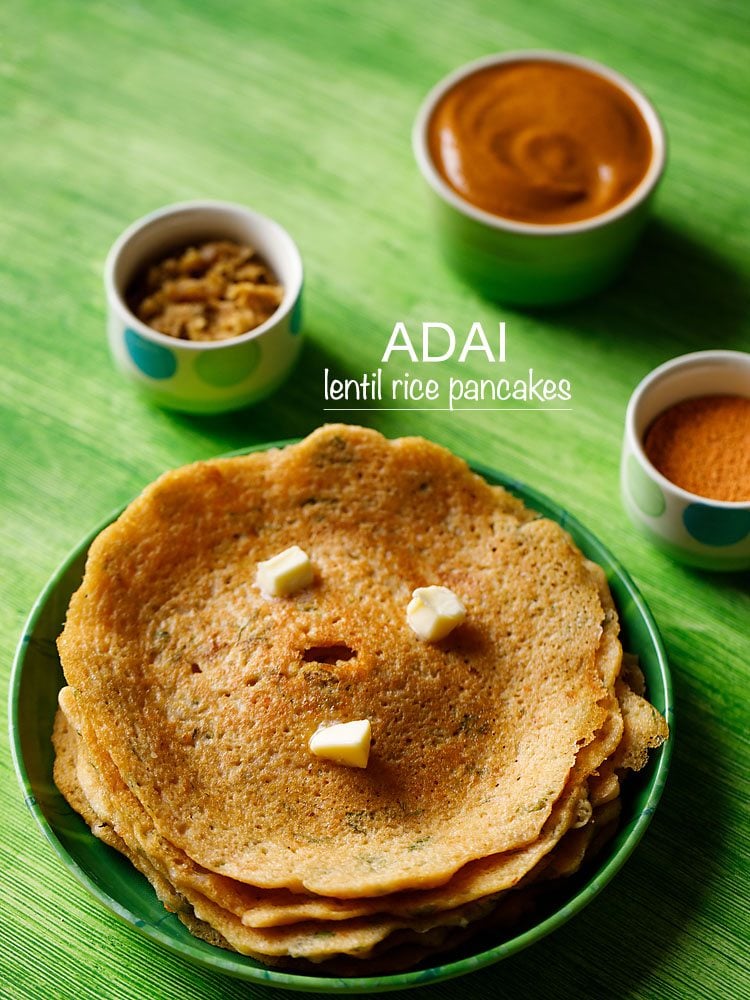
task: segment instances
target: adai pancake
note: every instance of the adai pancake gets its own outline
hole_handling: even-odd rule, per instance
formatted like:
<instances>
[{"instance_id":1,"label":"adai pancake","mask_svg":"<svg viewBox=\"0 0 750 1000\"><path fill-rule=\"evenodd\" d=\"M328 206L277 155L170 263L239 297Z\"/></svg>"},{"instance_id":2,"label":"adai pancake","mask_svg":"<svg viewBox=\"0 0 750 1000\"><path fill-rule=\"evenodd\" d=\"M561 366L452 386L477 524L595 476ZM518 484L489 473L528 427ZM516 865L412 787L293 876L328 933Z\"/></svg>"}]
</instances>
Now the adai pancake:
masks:
<instances>
[{"instance_id":1,"label":"adai pancake","mask_svg":"<svg viewBox=\"0 0 750 1000\"><path fill-rule=\"evenodd\" d=\"M163 870L134 846L126 829L105 837L105 841L126 855L152 883L168 909L182 911L186 908L177 904L177 900L186 902L196 917L218 931L234 950L258 958L289 956L317 961L339 954L365 955L396 931L408 930L420 935L441 927L463 927L489 912L494 899L485 899L438 913L426 913L412 919L387 915L373 915L368 919L361 918L334 922L306 921L283 927L257 929L247 927L232 913L188 886L178 894ZM58 744L63 741L65 759L69 760L74 746L78 787L74 792L77 801L83 795L88 805L87 814L96 816L95 828L115 829L109 815L109 797L100 775L81 753L80 737L58 717L56 724Z\"/></svg>"},{"instance_id":2,"label":"adai pancake","mask_svg":"<svg viewBox=\"0 0 750 1000\"><path fill-rule=\"evenodd\" d=\"M419 918L455 908L484 897L497 894L517 884L531 868L552 851L571 826L581 805L586 803L586 787L577 785L566 790L554 807L537 840L524 848L468 863L442 886L433 889L404 891L371 899L338 900L334 898L293 894L286 890L261 890L200 868L188 856L156 834L148 815L114 771L111 760L99 747L94 754L90 744L77 738L78 779L87 799L98 815L106 820L133 852L150 860L153 866L190 900L195 892L237 917L249 928L266 928L313 920L334 921L382 914L403 919ZM71 688L64 688L59 701L74 731L78 729L78 720Z\"/></svg>"},{"instance_id":3,"label":"adai pancake","mask_svg":"<svg viewBox=\"0 0 750 1000\"><path fill-rule=\"evenodd\" d=\"M662 745L668 737L669 731L666 721L644 696L644 679L636 657L626 653L623 658L623 670L616 682L616 692L621 709L623 724L623 735L616 749L607 758L592 776L589 783L592 804L600 805L612 800L619 794L620 778L628 772L641 770L647 763L648 751Z\"/></svg>"},{"instance_id":4,"label":"adai pancake","mask_svg":"<svg viewBox=\"0 0 750 1000\"><path fill-rule=\"evenodd\" d=\"M90 758L109 793L107 804L99 809L108 815L118 830L126 829L140 854L153 858L175 887L196 891L234 914L250 927L271 927L307 920L335 920L380 913L403 917L450 909L479 898L505 890L518 883L529 869L552 850L574 820L574 813L585 800L585 785L570 783L556 803L537 840L522 849L473 861L462 867L447 883L434 889L407 891L371 899L342 900L329 897L303 895L284 890L263 890L241 883L200 867L182 851L157 834L149 815L124 784L111 759L81 715L71 687L60 692L60 704L74 728L80 733L86 728L85 753ZM615 675L620 666L621 652L617 639L619 624L607 590L604 575L598 566L587 562L587 568L597 582L603 606L607 609L597 655L598 669L608 685L614 686ZM591 764L599 761L616 747L622 727L619 708L584 751ZM583 755L579 754L575 772Z\"/></svg>"},{"instance_id":5,"label":"adai pancake","mask_svg":"<svg viewBox=\"0 0 750 1000\"><path fill-rule=\"evenodd\" d=\"M53 773L55 784L73 809L80 814L96 837L125 856L151 883L159 899L168 911L179 913L190 908L168 881L159 874L141 852L131 850L109 823L96 812L83 791L78 775L79 757L79 744L74 730L61 710L56 713L52 737L55 754Z\"/></svg>"},{"instance_id":6,"label":"adai pancake","mask_svg":"<svg viewBox=\"0 0 750 1000\"><path fill-rule=\"evenodd\" d=\"M145 807L158 832L203 867L261 887L280 887L348 898L439 885L470 860L523 847L537 839L580 754L607 720L610 692L596 665L604 616L600 596L580 553L561 527L528 511L506 492L490 487L450 453L421 439L386 440L371 430L336 426L323 428L291 448L188 466L163 476L94 542L59 645L63 667L81 707L129 788ZM421 643L406 625L405 610L413 588L436 583L452 588L468 609L467 622L440 643ZM369 766L358 771L311 758L306 742L319 723L370 718L374 737ZM289 598L265 599L255 585L256 564L293 544L306 549L316 569L313 585Z\"/></svg>"},{"instance_id":7,"label":"adai pancake","mask_svg":"<svg viewBox=\"0 0 750 1000\"><path fill-rule=\"evenodd\" d=\"M80 738L61 710L56 717L53 739L57 756L56 781L71 805L82 814L97 836L122 853L149 879L165 906L178 915L194 934L214 944L236 950L267 963L276 964L285 957L320 962L336 955L353 955L359 960L381 958L386 950L411 941L421 951L431 942L428 953L449 940L454 945L458 939L450 930L470 927L493 912L493 924L508 907L514 912L513 892L496 894L470 906L461 906L437 916L424 914L409 921L373 917L369 920L351 920L331 925L323 921L307 922L274 931L247 930L234 916L196 892L189 889L183 897L144 854L115 832L114 824L107 819L108 797L99 773L85 759ZM547 872L562 860L565 874L571 871L570 839L584 830L570 830L551 855L535 866L525 881L549 877ZM583 850L577 852L578 864L583 857Z\"/></svg>"}]
</instances>

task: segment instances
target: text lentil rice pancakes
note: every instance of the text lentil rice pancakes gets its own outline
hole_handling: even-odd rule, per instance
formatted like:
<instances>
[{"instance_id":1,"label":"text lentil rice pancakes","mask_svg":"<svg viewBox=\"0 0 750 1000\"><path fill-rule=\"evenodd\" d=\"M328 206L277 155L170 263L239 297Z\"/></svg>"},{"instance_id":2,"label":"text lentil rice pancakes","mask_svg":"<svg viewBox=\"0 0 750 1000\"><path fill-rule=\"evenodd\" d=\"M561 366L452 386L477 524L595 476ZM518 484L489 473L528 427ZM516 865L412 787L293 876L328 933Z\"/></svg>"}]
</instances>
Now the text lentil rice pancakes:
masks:
<instances>
[{"instance_id":1,"label":"text lentil rice pancakes","mask_svg":"<svg viewBox=\"0 0 750 1000\"><path fill-rule=\"evenodd\" d=\"M516 920L540 881L568 876L617 821L619 778L666 738L666 723L643 697L642 679L634 662L623 667L617 617L602 571L583 557L559 525L535 515L501 488L489 486L449 452L417 437L389 441L369 429L328 425L292 447L196 464L163 475L92 543L82 587L73 595L59 646L66 679L54 732L57 786L98 836L127 856L152 883L161 899L196 935L273 965L329 962L346 971L393 971L453 945L475 927ZM405 614L413 589L434 584L450 588L467 608L466 621L439 642L422 642L408 626ZM320 724L368 718L374 738L367 768L346 767L312 756L307 741ZM310 555L314 582L291 596L268 599L256 587L256 565L295 544Z\"/></svg>"}]
</instances>

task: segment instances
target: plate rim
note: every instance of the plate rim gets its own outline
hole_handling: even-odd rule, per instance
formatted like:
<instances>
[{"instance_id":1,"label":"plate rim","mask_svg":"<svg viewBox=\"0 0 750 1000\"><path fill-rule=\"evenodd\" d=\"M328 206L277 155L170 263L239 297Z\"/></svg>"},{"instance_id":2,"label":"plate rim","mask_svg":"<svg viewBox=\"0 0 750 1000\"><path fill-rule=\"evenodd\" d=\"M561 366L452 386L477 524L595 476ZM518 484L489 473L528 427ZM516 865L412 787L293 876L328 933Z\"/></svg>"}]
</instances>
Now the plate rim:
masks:
<instances>
[{"instance_id":1,"label":"plate rim","mask_svg":"<svg viewBox=\"0 0 750 1000\"><path fill-rule=\"evenodd\" d=\"M72 564L86 552L97 535L120 515L132 500L111 512L70 549L44 585L27 616L14 655L8 692L8 721L11 752L15 773L24 795L24 801L48 843L79 883L115 916L172 953L204 969L263 985L304 992L357 993L387 992L441 982L488 967L543 939L587 906L613 879L634 852L650 823L666 784L674 745L674 694L666 650L657 624L643 596L622 563L578 518L540 491L481 462L467 461L468 467L491 485L500 485L575 536L574 542L583 537L586 548L606 558L605 574L611 583L611 571L637 610L655 650L664 698L664 713L671 734L658 750L643 807L616 853L592 872L573 897L529 929L481 952L424 969L377 976L352 977L304 975L263 966L246 956L216 948L216 957L210 959L162 933L158 925L149 925L97 885L62 843L39 804L23 758L18 713L22 677L26 652L35 624ZM215 457L222 459L289 446L302 439L294 438L243 447Z\"/></svg>"}]
</instances>

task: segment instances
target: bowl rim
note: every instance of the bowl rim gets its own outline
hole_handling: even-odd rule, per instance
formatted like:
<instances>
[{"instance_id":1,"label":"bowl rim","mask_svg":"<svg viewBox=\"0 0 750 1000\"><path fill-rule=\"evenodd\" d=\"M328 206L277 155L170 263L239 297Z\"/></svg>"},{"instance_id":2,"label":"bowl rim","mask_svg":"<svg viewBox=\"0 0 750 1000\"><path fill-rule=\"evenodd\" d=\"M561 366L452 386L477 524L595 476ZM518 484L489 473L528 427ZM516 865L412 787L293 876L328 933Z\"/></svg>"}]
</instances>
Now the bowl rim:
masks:
<instances>
[{"instance_id":1,"label":"bowl rim","mask_svg":"<svg viewBox=\"0 0 750 1000\"><path fill-rule=\"evenodd\" d=\"M362 994L414 988L451 979L485 968L521 951L547 936L583 909L610 883L632 854L648 828L666 783L674 745L674 695L666 651L657 625L641 593L621 563L597 537L576 518L543 493L480 462L470 462L470 468L492 484L499 484L512 492L517 492L545 517L549 517L584 540L587 556L606 557L607 566L639 614L655 650L665 717L670 728L670 737L650 758L654 770L643 790L646 800L618 849L601 865L597 865L571 899L525 931L483 951L422 969L377 976L346 977L305 975L267 967L237 964L246 957L214 948L209 962L203 955L165 935L157 925L146 924L125 906L98 886L64 846L40 806L23 757L19 721L19 703L27 639L64 574L83 555L98 534L125 509L127 503L113 511L79 541L58 566L36 600L26 620L14 655L8 693L8 725L13 765L27 805L41 831L61 861L91 895L123 921L173 954L201 967L263 985L303 992ZM242 448L219 456L225 458L297 443L298 437Z\"/></svg>"},{"instance_id":2,"label":"bowl rim","mask_svg":"<svg viewBox=\"0 0 750 1000\"><path fill-rule=\"evenodd\" d=\"M294 308L299 298L304 278L304 271L300 251L290 233L275 219L239 203L215 199L193 199L169 204L158 208L134 220L119 235L109 249L104 263L103 276L108 306L119 314L119 318L140 335L156 344L178 350L195 351L213 351L227 349L252 341L277 326ZM268 229L291 261L294 275L292 282L285 284L283 301L267 320L245 333L217 341L182 340L162 333L147 325L131 311L115 282L115 271L121 255L128 243L144 229L157 226L164 221L184 213L219 211L243 220L251 225L262 225Z\"/></svg>"},{"instance_id":3,"label":"bowl rim","mask_svg":"<svg viewBox=\"0 0 750 1000\"><path fill-rule=\"evenodd\" d=\"M569 52L547 49L520 49L486 55L456 68L436 83L425 97L418 111L412 130L412 148L422 175L438 196L463 215L498 231L535 236L553 237L586 233L603 227L623 217L643 203L655 189L664 172L667 155L667 138L665 126L654 105L644 92L627 77L603 63ZM625 93L635 104L648 130L652 145L652 154L648 168L636 187L623 199L606 211L586 219L565 223L531 223L495 215L476 206L453 189L438 171L430 154L427 133L432 114L439 100L458 82L484 69L494 66L523 61L539 61L579 67L605 79Z\"/></svg>"},{"instance_id":4,"label":"bowl rim","mask_svg":"<svg viewBox=\"0 0 750 1000\"><path fill-rule=\"evenodd\" d=\"M625 418L625 431L629 448L646 472L661 488L665 493L673 495L685 504L700 504L720 510L750 510L750 500L726 501L708 497L693 493L677 485L662 474L648 458L640 436L636 430L636 419L638 410L647 394L659 384L664 382L677 373L713 362L717 365L729 367L738 363L746 367L750 379L750 352L720 349L693 352L670 359L650 371L635 387L628 402ZM695 395L683 399L700 398ZM664 408L663 413L674 403Z\"/></svg>"}]
</instances>

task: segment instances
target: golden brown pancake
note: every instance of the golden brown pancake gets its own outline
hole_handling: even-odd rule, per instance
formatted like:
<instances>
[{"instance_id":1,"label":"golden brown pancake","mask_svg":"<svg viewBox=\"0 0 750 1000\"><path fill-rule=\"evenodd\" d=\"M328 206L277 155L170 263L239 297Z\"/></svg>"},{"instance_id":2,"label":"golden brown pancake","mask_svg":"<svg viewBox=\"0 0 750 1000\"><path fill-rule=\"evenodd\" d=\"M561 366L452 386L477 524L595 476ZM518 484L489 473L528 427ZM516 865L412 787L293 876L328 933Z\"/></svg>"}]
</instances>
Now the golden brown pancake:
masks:
<instances>
[{"instance_id":1,"label":"golden brown pancake","mask_svg":"<svg viewBox=\"0 0 750 1000\"><path fill-rule=\"evenodd\" d=\"M271 964L286 964L283 957L291 950L308 961L330 963L329 956L348 951L363 968L346 974L366 974L365 967L381 973L407 966L441 949L442 943L453 948L465 935L461 931L454 933L444 927L431 928L431 920L418 919L400 923L373 920L367 927L360 920L332 926L323 921L295 926L280 934L246 933L233 916L189 889L186 900L148 861L141 850L131 851L102 817L108 808L108 796L102 792L100 772L89 765L82 753L83 744L61 711L55 723L56 780L71 804L82 813L98 835L105 830L104 841L127 855L151 881L168 909L177 910L181 920L198 936L220 946L232 948ZM487 913L487 907L468 907L446 914L447 923L476 930L498 921L526 905L515 899L536 883L570 875L578 870L593 841L595 849L612 834L619 810L619 800L593 810L582 808L588 801L580 796L575 799L579 808L570 809L580 828L570 828L554 848L536 864L518 884L524 889L496 894L485 901L491 907L492 919ZM68 708L74 703L67 688L60 700ZM342 973L347 963L340 961L331 965L331 973L338 969ZM427 890L425 898L435 893ZM91 795L91 806L85 794ZM631 738L631 751L636 743Z\"/></svg>"},{"instance_id":2,"label":"golden brown pancake","mask_svg":"<svg viewBox=\"0 0 750 1000\"><path fill-rule=\"evenodd\" d=\"M253 957L290 957L320 960L339 954L365 955L393 932L404 929L425 933L436 927L465 925L490 911L492 900L484 900L441 912L408 919L374 915L367 919L360 918L327 923L320 921L305 921L281 928L255 929L246 927L235 915L191 888L177 894L163 872L132 845L126 831L122 829L119 833L109 837L108 842L129 857L158 890L164 882L167 888L162 900L169 909L184 911L186 907L179 905L184 899L195 916L217 930L234 950ZM78 785L73 795L78 802L83 794L88 805L87 814L95 817L96 826L113 829L108 817L108 794L97 771L80 752L80 737L58 717L56 728L58 746L66 742L64 754L66 760L70 760L72 744Z\"/></svg>"},{"instance_id":3,"label":"golden brown pancake","mask_svg":"<svg viewBox=\"0 0 750 1000\"><path fill-rule=\"evenodd\" d=\"M413 916L411 920L372 916L369 920L352 920L330 923L323 921L297 923L290 927L262 931L247 929L234 915L189 888L183 896L141 851L132 849L127 839L121 838L107 818L108 796L98 771L89 764L82 752L82 742L62 711L57 716L53 738L57 754L57 780L69 802L83 814L97 836L126 856L151 882L165 906L176 913L191 930L205 940L272 964L286 956L317 962L326 961L333 955L351 955L360 960L381 954L387 940L393 939L392 947L408 943L416 944L415 952L430 953L448 938L448 928L465 928L485 919L509 893L496 894L472 905L459 907L434 915ZM572 870L570 858L573 835L586 833L586 829L569 831L552 854L533 869L527 882L539 877L547 878L550 868L563 862L567 874ZM451 943L456 944L456 936L451 934Z\"/></svg>"},{"instance_id":4,"label":"golden brown pancake","mask_svg":"<svg viewBox=\"0 0 750 1000\"><path fill-rule=\"evenodd\" d=\"M166 880L156 871L147 858L137 851L133 851L114 830L111 824L101 818L90 803L82 789L78 776L79 746L75 733L63 711L58 711L55 718L52 739L55 755L53 774L55 783L71 807L80 814L96 837L125 856L138 870L148 878L162 903L168 911L180 913L189 908L183 899Z\"/></svg>"},{"instance_id":5,"label":"golden brown pancake","mask_svg":"<svg viewBox=\"0 0 750 1000\"><path fill-rule=\"evenodd\" d=\"M386 440L373 431L334 425L287 449L188 466L158 479L92 544L82 586L73 598L59 647L67 680L55 726L55 781L99 838L125 855L151 882L163 903L199 938L270 964L360 976L408 967L484 928L509 926L532 910L544 884L570 875L611 836L616 826L621 778L667 737L666 723L645 699L638 665L622 654L617 616L603 570L583 557L560 526L537 516L499 487L490 487L449 452L419 439ZM407 626L405 612L413 588L436 583L450 587L467 606L467 621L440 643L422 643ZM368 768L357 771L315 758L306 743L318 724L370 718L374 738ZM254 584L257 563L292 545L304 547L316 567L313 584L288 598L266 599Z\"/></svg>"},{"instance_id":6,"label":"golden brown pancake","mask_svg":"<svg viewBox=\"0 0 750 1000\"><path fill-rule=\"evenodd\" d=\"M182 852L156 833L148 815L122 781L105 751L93 741L78 748L78 776L80 785L98 815L106 820L135 852L150 859L177 890L188 895L194 891L240 918L246 926L257 928L272 927L307 920L340 920L381 913L400 918L418 918L454 908L512 887L541 859L550 852L569 828L586 793L585 785L575 785L566 790L555 805L537 840L524 848L468 863L445 884L433 889L409 891L374 898L343 900L327 897L293 894L286 890L268 890L258 889L201 868ZM79 730L81 723L71 688L64 688L60 695L61 707L75 730Z\"/></svg>"},{"instance_id":7,"label":"golden brown pancake","mask_svg":"<svg viewBox=\"0 0 750 1000\"><path fill-rule=\"evenodd\" d=\"M129 830L129 840L141 855L154 858L159 867L178 890L196 891L237 916L249 927L271 927L310 919L337 920L381 912L404 918L453 908L476 899L508 889L521 880L527 871L552 849L573 820L573 813L581 803L586 806L585 787L572 782L555 805L537 840L522 849L468 863L444 885L430 890L408 891L372 899L348 900L295 894L285 890L262 890L240 883L199 867L182 851L157 834L148 815L122 781L108 754L89 729L85 755L93 762L99 777L106 780L109 794L106 805L99 804L99 813L108 815L119 831ZM613 687L621 656L617 635L619 628L616 615L607 613L597 656L600 673ZM615 750L622 727L618 711L585 749L590 765ZM67 688L60 693L60 703L76 730L80 731L84 724L71 689ZM604 607L611 605L604 575L595 565L587 562L587 568L596 580Z\"/></svg>"},{"instance_id":8,"label":"golden brown pancake","mask_svg":"<svg viewBox=\"0 0 750 1000\"><path fill-rule=\"evenodd\" d=\"M450 453L421 439L386 440L373 431L334 425L287 449L188 466L160 478L93 542L82 586L72 599L59 651L82 713L160 834L204 868L256 886L352 898L441 885L466 863L534 843L581 756L617 711L596 660L606 613L586 562L559 525L535 516L504 491L490 487ZM413 589L434 582L450 587L468 607L468 621L441 643L423 643L406 626L405 609ZM310 757L306 741L321 722L367 717L373 724L374 744L368 767L360 772ZM307 550L317 570L313 586L289 598L266 600L254 585L256 563L294 544ZM328 663L326 649L345 650L345 656Z\"/></svg>"},{"instance_id":9,"label":"golden brown pancake","mask_svg":"<svg viewBox=\"0 0 750 1000\"><path fill-rule=\"evenodd\" d=\"M628 771L639 771L647 764L649 750L662 745L668 737L669 729L663 717L644 697L645 689L644 678L634 655L624 654L622 674L616 681L616 692L621 708L623 723L623 735L616 749L597 770L589 781L589 792L592 804L596 806L612 801L619 794L620 778Z\"/></svg>"}]
</instances>

